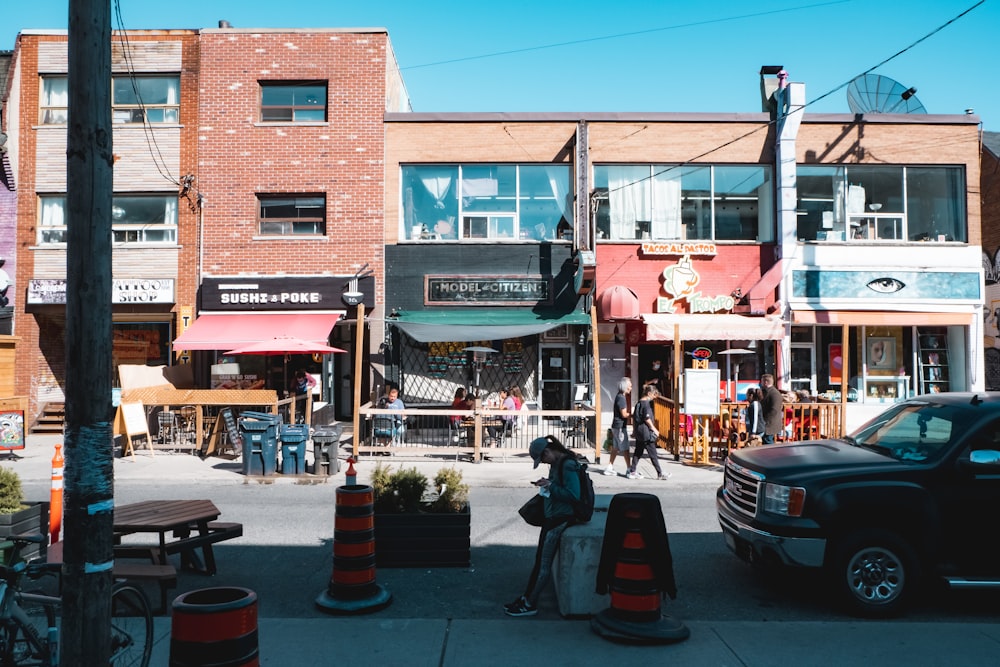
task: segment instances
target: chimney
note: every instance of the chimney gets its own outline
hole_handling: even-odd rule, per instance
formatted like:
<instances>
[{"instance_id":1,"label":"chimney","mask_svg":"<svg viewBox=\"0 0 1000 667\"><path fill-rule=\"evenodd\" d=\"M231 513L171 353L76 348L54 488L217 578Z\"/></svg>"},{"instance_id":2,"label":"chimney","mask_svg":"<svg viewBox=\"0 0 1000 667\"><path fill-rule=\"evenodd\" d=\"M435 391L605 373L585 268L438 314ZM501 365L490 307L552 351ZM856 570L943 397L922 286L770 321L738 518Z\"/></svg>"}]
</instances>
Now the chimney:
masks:
<instances>
[{"instance_id":1,"label":"chimney","mask_svg":"<svg viewBox=\"0 0 1000 667\"><path fill-rule=\"evenodd\" d=\"M780 88L787 79L787 75L782 66L762 66L759 73L762 104L762 111L769 112L773 114L776 109L774 98L774 92Z\"/></svg>"},{"instance_id":2,"label":"chimney","mask_svg":"<svg viewBox=\"0 0 1000 667\"><path fill-rule=\"evenodd\" d=\"M218 25L219 29L227 29L232 27L232 25L226 20L219 20Z\"/></svg>"}]
</instances>

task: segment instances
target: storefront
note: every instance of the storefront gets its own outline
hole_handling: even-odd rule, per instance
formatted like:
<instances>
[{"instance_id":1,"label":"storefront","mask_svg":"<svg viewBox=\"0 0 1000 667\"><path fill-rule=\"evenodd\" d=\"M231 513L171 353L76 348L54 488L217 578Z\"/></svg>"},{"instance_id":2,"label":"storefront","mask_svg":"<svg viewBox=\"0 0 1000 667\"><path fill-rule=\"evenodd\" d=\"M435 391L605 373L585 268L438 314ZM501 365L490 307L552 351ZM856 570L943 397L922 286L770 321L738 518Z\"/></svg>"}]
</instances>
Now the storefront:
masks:
<instances>
[{"instance_id":1,"label":"storefront","mask_svg":"<svg viewBox=\"0 0 1000 667\"><path fill-rule=\"evenodd\" d=\"M205 277L200 288L201 309L198 318L190 322L172 343L177 359L193 363L196 386L219 388L266 388L286 392L296 370L304 370L317 377L319 394L315 399L336 405L337 418L350 416L350 401L340 401L341 394L353 395L352 372L355 349L356 326L353 320L345 320L345 293L352 292L351 301L368 306L374 302L374 279L370 277L358 280L351 276L264 277L263 276ZM315 343L330 344L343 349L345 353L327 355L293 354L255 354L225 355L224 352L253 343L283 338L291 337Z\"/></svg>"}]
</instances>

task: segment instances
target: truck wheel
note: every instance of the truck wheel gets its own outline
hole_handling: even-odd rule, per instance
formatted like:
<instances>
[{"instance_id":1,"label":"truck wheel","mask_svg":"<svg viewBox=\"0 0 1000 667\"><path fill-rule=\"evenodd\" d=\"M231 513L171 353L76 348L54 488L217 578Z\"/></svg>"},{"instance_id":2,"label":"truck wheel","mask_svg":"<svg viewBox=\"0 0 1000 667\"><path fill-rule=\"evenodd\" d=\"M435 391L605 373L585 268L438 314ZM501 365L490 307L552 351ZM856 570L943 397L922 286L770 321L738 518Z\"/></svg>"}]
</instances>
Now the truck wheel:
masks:
<instances>
[{"instance_id":1,"label":"truck wheel","mask_svg":"<svg viewBox=\"0 0 1000 667\"><path fill-rule=\"evenodd\" d=\"M889 531L870 529L850 535L840 542L832 562L833 583L835 591L851 612L864 617L886 617L899 614L918 586L918 562L914 552L904 539Z\"/></svg>"}]
</instances>

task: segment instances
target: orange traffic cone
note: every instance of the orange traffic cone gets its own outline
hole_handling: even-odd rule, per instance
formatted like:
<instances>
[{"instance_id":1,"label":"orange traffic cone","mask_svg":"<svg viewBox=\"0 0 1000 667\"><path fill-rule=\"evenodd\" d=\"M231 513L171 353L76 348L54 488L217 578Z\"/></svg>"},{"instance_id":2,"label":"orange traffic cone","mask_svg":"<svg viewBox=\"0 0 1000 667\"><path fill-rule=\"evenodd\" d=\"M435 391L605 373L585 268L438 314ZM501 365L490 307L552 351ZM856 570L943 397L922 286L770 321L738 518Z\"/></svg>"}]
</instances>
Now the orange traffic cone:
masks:
<instances>
[{"instance_id":1,"label":"orange traffic cone","mask_svg":"<svg viewBox=\"0 0 1000 667\"><path fill-rule=\"evenodd\" d=\"M691 632L683 623L662 613L660 601L666 593L675 598L676 592L668 540L659 499L651 494L628 493L615 495L610 504L597 579L597 592L603 594L610 591L611 608L600 612L591 619L591 630L604 637L617 642L643 644L659 644L679 642L688 638Z\"/></svg>"},{"instance_id":2,"label":"orange traffic cone","mask_svg":"<svg viewBox=\"0 0 1000 667\"><path fill-rule=\"evenodd\" d=\"M376 560L374 534L373 490L371 486L353 484L336 488L335 526L333 544L333 570L328 589L316 597L316 604L321 610L335 614L356 614L373 612L388 606L392 599L391 594L376 582Z\"/></svg>"}]
</instances>

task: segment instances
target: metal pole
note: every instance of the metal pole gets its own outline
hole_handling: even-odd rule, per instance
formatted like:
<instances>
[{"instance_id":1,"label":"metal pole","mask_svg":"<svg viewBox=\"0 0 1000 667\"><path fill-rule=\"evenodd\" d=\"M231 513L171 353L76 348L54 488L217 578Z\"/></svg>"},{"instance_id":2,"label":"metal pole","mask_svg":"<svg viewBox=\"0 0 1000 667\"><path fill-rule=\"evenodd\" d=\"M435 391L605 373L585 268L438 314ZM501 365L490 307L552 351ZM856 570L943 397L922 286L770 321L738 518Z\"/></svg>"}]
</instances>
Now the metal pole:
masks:
<instances>
[{"instance_id":1,"label":"metal pole","mask_svg":"<svg viewBox=\"0 0 1000 667\"><path fill-rule=\"evenodd\" d=\"M65 355L66 379L64 557L62 569L63 622L60 660L62 665L108 665L110 656L110 600L113 559L113 449L111 389L112 385L111 223L113 160L111 113L111 13L109 0L70 0L68 26L67 198L67 278Z\"/></svg>"}]
</instances>

